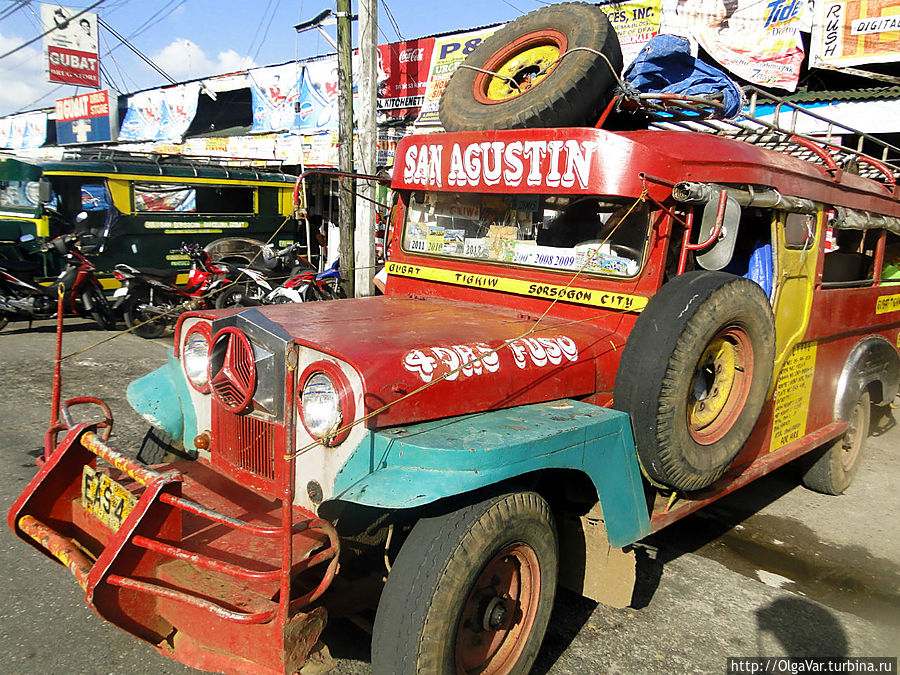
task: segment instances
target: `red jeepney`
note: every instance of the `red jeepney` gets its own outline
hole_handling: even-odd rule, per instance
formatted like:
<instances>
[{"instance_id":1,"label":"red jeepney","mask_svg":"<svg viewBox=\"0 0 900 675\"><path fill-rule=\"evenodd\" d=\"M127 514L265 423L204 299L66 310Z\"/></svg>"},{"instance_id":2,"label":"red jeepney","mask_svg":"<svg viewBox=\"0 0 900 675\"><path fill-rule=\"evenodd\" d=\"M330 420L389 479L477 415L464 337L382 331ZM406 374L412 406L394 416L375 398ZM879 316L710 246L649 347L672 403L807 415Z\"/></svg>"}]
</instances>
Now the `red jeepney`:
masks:
<instances>
[{"instance_id":1,"label":"red jeepney","mask_svg":"<svg viewBox=\"0 0 900 675\"><path fill-rule=\"evenodd\" d=\"M154 427L147 439L197 457L147 468L111 446L101 425L71 424L9 513L9 525L21 538L72 570L96 613L187 665L222 672L292 673L325 653L316 645L327 616L375 604L366 589L380 591L373 629L372 662L374 673L525 672L534 661L546 628L557 582L604 603L629 603L634 542L794 459L804 463L804 482L813 489L838 494L848 486L860 461L872 405L889 405L900 387L900 289L895 274L900 238L900 212L894 168L869 156L758 125L755 145L745 126L726 138L713 101L638 98L631 101L663 127L618 132L586 127L457 132L408 137L399 144L392 186L397 192L384 297L184 314L168 364L129 386L129 401Z\"/></svg>"}]
</instances>

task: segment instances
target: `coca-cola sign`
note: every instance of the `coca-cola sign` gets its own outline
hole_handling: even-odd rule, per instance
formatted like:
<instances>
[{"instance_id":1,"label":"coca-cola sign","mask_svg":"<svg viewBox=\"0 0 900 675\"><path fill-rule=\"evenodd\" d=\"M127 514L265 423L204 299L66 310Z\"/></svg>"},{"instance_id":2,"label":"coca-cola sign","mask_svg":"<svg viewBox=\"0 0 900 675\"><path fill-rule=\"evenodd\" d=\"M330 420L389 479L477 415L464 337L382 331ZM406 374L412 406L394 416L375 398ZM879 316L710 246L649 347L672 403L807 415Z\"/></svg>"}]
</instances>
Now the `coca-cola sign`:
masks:
<instances>
[{"instance_id":1,"label":"coca-cola sign","mask_svg":"<svg viewBox=\"0 0 900 675\"><path fill-rule=\"evenodd\" d=\"M398 117L418 114L427 86L434 41L432 37L394 43L378 46L378 110L383 115Z\"/></svg>"}]
</instances>

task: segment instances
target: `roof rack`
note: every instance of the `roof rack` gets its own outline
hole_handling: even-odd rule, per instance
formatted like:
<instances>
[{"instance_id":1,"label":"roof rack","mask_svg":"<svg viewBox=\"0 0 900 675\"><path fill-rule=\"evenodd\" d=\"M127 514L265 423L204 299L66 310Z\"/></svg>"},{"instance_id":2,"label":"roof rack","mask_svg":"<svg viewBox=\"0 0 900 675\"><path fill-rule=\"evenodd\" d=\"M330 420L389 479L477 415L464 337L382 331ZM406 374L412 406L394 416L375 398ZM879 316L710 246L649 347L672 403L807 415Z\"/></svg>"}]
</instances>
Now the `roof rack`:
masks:
<instances>
[{"instance_id":1,"label":"roof rack","mask_svg":"<svg viewBox=\"0 0 900 675\"><path fill-rule=\"evenodd\" d=\"M268 175L282 173L283 160L271 160L278 163L278 167L260 166L261 160L250 158L171 154L148 152L127 151L109 148L85 148L74 150L66 150L62 156L62 160L96 161L110 164L115 172L123 172L124 168L121 164L139 165L156 167L160 175L164 174L164 168L174 167L191 170L198 176L200 168L221 168L225 170L225 177L229 179L231 169L254 173L257 179L263 179Z\"/></svg>"},{"instance_id":2,"label":"roof rack","mask_svg":"<svg viewBox=\"0 0 900 675\"><path fill-rule=\"evenodd\" d=\"M660 93L623 95L620 107L626 110L638 109L647 116L649 126L661 129L678 129L709 133L738 140L824 165L833 175L845 171L877 180L893 190L900 172L900 148L868 134L805 109L795 104L751 86L745 86L743 90L748 102L742 113L734 119L726 119L721 97L705 97ZM801 130L814 125L818 131L813 134Z\"/></svg>"}]
</instances>

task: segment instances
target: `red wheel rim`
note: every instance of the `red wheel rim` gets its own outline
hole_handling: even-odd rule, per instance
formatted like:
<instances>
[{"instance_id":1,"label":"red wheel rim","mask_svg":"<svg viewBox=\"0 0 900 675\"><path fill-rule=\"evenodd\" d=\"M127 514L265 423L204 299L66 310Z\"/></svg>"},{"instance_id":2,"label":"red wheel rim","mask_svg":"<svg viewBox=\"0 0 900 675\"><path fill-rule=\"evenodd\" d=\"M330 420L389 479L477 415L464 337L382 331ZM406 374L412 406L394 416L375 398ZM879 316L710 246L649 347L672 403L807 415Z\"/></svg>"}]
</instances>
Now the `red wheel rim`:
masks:
<instances>
[{"instance_id":1,"label":"red wheel rim","mask_svg":"<svg viewBox=\"0 0 900 675\"><path fill-rule=\"evenodd\" d=\"M489 105L505 102L529 91L552 73L559 64L556 59L540 58L537 54L544 48L552 48L556 53L556 58L561 56L566 52L567 40L563 33L549 28L524 35L509 43L488 58L482 69L494 73L503 72L517 82L520 88L518 92L501 98L496 97L489 94L491 86L500 79L489 73L477 72L473 83L473 95L478 102ZM522 56L526 62L515 65L515 60ZM530 53L535 54L534 58L529 58Z\"/></svg>"},{"instance_id":2,"label":"red wheel rim","mask_svg":"<svg viewBox=\"0 0 900 675\"><path fill-rule=\"evenodd\" d=\"M719 441L731 430L744 408L749 396L754 370L754 354L750 337L744 329L738 326L729 326L719 331L708 344L697 365L691 382L687 410L688 429L693 439L701 445L709 445Z\"/></svg>"},{"instance_id":3,"label":"red wheel rim","mask_svg":"<svg viewBox=\"0 0 900 675\"><path fill-rule=\"evenodd\" d=\"M519 659L529 636L532 632L540 597L540 564L533 549L520 541L505 547L484 566L466 600L457 629L455 651L457 673L478 673L482 675L502 675L512 671Z\"/></svg>"}]
</instances>

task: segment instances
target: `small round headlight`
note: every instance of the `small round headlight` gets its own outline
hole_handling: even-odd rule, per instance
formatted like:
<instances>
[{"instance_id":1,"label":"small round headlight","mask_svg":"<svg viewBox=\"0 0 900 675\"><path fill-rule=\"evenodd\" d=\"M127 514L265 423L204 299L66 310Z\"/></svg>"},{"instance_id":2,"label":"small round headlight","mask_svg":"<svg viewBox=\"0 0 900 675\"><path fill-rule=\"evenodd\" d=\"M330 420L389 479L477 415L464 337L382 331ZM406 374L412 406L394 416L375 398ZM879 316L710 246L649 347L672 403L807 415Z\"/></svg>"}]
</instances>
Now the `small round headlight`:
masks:
<instances>
[{"instance_id":1,"label":"small round headlight","mask_svg":"<svg viewBox=\"0 0 900 675\"><path fill-rule=\"evenodd\" d=\"M301 408L303 423L312 436L320 440L325 441L334 437L342 422L341 398L340 393L331 378L323 372L317 372L309 376L304 384L301 396Z\"/></svg>"},{"instance_id":2,"label":"small round headlight","mask_svg":"<svg viewBox=\"0 0 900 675\"><path fill-rule=\"evenodd\" d=\"M206 393L209 388L208 372L209 338L200 330L191 329L188 333L183 343L182 350L182 357L185 374L192 385L199 391Z\"/></svg>"}]
</instances>

